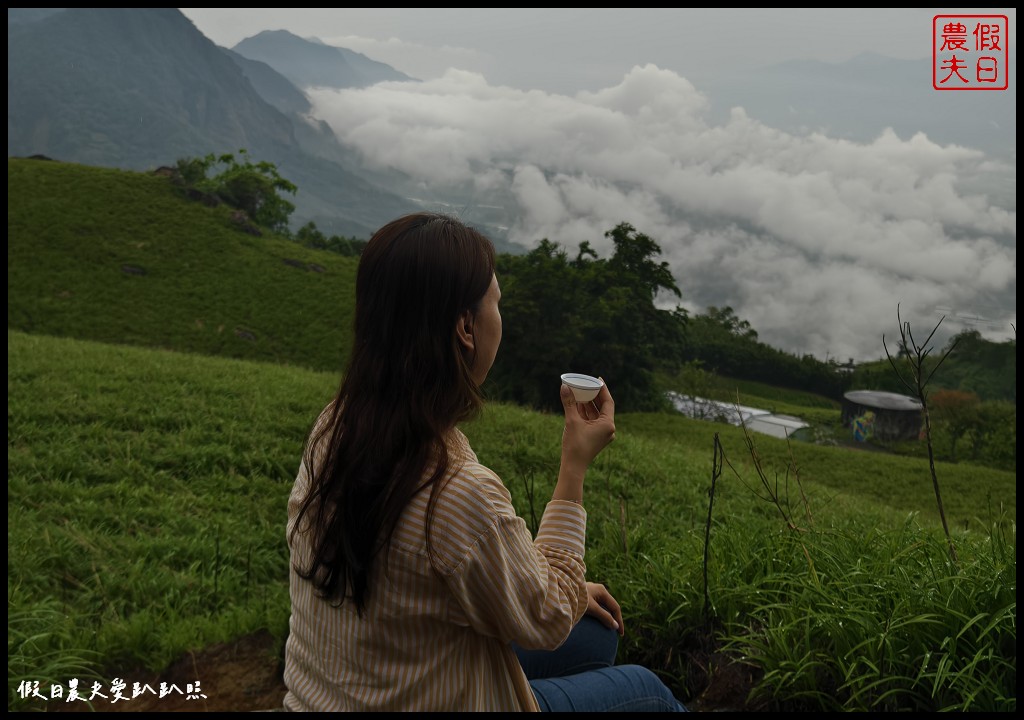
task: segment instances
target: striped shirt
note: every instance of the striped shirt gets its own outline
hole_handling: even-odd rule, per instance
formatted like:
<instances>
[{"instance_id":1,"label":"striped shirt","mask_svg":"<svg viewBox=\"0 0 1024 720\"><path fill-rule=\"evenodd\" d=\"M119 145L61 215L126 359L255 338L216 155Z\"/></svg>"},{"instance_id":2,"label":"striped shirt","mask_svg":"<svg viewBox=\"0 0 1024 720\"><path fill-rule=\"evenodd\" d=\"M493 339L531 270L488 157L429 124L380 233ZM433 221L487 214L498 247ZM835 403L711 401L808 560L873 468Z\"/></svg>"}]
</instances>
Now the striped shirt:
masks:
<instances>
[{"instance_id":1,"label":"striped shirt","mask_svg":"<svg viewBox=\"0 0 1024 720\"><path fill-rule=\"evenodd\" d=\"M454 472L437 499L432 522L433 564L427 554L425 525L429 488L417 494L403 512L386 557L386 569L378 565L372 574L364 618L359 618L351 601L337 607L319 598L314 587L295 572L294 561L308 557L309 547L301 533L294 538L290 576L291 614L284 677L288 690L284 702L286 710L329 711L535 711L540 710L510 642L532 649L553 649L561 645L587 608L584 556L586 514L581 504L553 499L547 506L535 540L513 508L509 492L495 473L480 464L464 435L456 429L448 446ZM303 466L298 475L288 504L288 539L309 480Z\"/></svg>"}]
</instances>

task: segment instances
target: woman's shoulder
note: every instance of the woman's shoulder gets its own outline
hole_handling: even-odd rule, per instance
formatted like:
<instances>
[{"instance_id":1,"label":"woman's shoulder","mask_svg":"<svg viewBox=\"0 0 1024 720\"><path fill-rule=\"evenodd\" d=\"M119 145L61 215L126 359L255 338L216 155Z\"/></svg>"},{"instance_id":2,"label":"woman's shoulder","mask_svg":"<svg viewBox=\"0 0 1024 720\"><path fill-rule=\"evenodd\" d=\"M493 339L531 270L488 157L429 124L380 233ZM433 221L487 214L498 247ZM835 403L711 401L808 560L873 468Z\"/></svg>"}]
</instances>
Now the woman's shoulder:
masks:
<instances>
[{"instance_id":1,"label":"woman's shoulder","mask_svg":"<svg viewBox=\"0 0 1024 720\"><path fill-rule=\"evenodd\" d=\"M493 470L480 462L464 433L456 427L449 435L446 440L449 457L450 479L448 485L452 493L478 497L485 503L497 501L503 505L510 502L510 496L501 479Z\"/></svg>"},{"instance_id":2,"label":"woman's shoulder","mask_svg":"<svg viewBox=\"0 0 1024 720\"><path fill-rule=\"evenodd\" d=\"M501 479L492 469L486 466L474 458L461 458L452 463L450 475L441 492L441 497L458 504L467 511L473 511L488 515L497 514L504 515L511 511L511 495Z\"/></svg>"},{"instance_id":3,"label":"woman's shoulder","mask_svg":"<svg viewBox=\"0 0 1024 720\"><path fill-rule=\"evenodd\" d=\"M511 501L511 495L499 476L490 468L480 462L466 443L461 449L449 443L449 472L439 488L435 499L433 511L434 523L453 541L474 544L479 537L491 531L497 523L515 519L517 515Z\"/></svg>"},{"instance_id":4,"label":"woman's shoulder","mask_svg":"<svg viewBox=\"0 0 1024 720\"><path fill-rule=\"evenodd\" d=\"M437 568L446 574L456 572L468 557L479 551L480 543L491 542L486 538L505 537L505 528L522 523L512 504L510 493L497 475L491 469L476 461L464 461L453 468L437 495L430 526Z\"/></svg>"}]
</instances>

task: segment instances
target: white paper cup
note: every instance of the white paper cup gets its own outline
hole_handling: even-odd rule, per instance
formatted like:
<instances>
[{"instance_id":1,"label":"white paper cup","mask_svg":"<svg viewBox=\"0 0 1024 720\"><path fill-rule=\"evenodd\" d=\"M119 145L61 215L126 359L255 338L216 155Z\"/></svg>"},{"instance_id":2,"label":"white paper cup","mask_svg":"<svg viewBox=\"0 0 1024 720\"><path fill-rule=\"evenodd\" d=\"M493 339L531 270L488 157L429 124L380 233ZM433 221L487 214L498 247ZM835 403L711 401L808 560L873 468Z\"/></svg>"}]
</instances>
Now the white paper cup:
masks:
<instances>
[{"instance_id":1,"label":"white paper cup","mask_svg":"<svg viewBox=\"0 0 1024 720\"><path fill-rule=\"evenodd\" d=\"M604 384L600 378L578 373L566 373L561 375L561 381L570 388L577 403L593 401L596 398Z\"/></svg>"}]
</instances>

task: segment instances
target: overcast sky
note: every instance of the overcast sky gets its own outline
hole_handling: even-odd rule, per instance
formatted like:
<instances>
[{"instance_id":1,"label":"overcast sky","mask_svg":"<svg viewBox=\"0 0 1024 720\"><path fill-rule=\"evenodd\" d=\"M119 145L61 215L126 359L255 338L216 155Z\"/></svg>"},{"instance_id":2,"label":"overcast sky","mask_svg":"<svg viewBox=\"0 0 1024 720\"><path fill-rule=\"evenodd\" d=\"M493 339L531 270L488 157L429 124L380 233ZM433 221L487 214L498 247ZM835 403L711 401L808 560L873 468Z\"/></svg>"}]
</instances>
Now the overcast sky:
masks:
<instances>
[{"instance_id":1,"label":"overcast sky","mask_svg":"<svg viewBox=\"0 0 1024 720\"><path fill-rule=\"evenodd\" d=\"M350 48L423 80L440 77L449 66L483 73L489 84L572 94L579 90L595 91L617 82L636 65L654 64L695 80L801 58L839 63L867 51L902 59L930 58L932 18L941 11L916 8L713 9L599 8L249 8L180 8L211 40L227 48L266 29L285 29L303 37L315 36L330 44ZM973 14L1007 14L1012 38L1015 30L1015 8L960 9ZM942 9L941 14L953 14L959 10Z\"/></svg>"},{"instance_id":2,"label":"overcast sky","mask_svg":"<svg viewBox=\"0 0 1024 720\"><path fill-rule=\"evenodd\" d=\"M755 120L738 107L727 117L713 120L708 111L718 79L798 58L842 63L867 51L911 61L930 58L933 9L764 10L548 9L181 9L205 35L226 48L263 30L281 29L354 50L427 82L381 84L364 90L309 90L317 116L329 122L341 140L359 149L369 167L400 170L421 181L423 193L440 198L448 190L472 188L482 202L504 197L512 205L509 238L530 247L543 236L571 248L586 239L606 255L605 231L624 220L658 241L683 292L683 305L699 313L709 305L731 305L770 345L798 353L862 360L882 357L881 336L895 333L897 302L923 338L944 313L946 333L973 326L995 340L1015 336L1016 157L994 158L979 150L879 128L870 141L852 142L821 132L790 133ZM1015 9L970 10L970 14L1006 14L1014 39ZM979 133L992 128L993 118L978 117ZM1015 53L1011 44L1011 83L1015 85Z\"/></svg>"}]
</instances>

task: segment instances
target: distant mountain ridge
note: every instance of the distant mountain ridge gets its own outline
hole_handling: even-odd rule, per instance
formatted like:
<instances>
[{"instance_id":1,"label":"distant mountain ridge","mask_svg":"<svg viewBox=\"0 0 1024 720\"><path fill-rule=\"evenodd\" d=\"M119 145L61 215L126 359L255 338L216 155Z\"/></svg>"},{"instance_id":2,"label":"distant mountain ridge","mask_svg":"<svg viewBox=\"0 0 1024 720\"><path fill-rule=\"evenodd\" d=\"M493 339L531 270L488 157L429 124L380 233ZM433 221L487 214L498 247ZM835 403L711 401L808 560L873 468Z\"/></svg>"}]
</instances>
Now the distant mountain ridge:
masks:
<instances>
[{"instance_id":1,"label":"distant mountain ridge","mask_svg":"<svg viewBox=\"0 0 1024 720\"><path fill-rule=\"evenodd\" d=\"M304 39L284 30L268 30L242 40L231 49L245 58L260 61L272 67L300 88L321 87L339 88L364 87L385 81L413 81L414 79L387 65L350 50L326 44L316 39Z\"/></svg>"},{"instance_id":2,"label":"distant mountain ridge","mask_svg":"<svg viewBox=\"0 0 1024 720\"><path fill-rule=\"evenodd\" d=\"M312 220L323 233L367 238L380 226L399 215L422 209L421 205L370 179L352 150L341 145L328 125L309 117L310 102L301 89L268 64L214 44L176 8L8 8L8 157L43 155L63 161L140 171L174 163L180 158L247 151L251 159L275 163L281 175L298 186L291 226L293 230ZM353 82L368 83L373 77L399 79L407 76L358 54L273 32L260 42L301 42L309 52L344 58L354 69ZM524 248L504 242L504 231L481 225L503 251L522 252Z\"/></svg>"},{"instance_id":3,"label":"distant mountain ridge","mask_svg":"<svg viewBox=\"0 0 1024 720\"><path fill-rule=\"evenodd\" d=\"M290 120L261 98L236 65L175 8L68 8L8 33L8 155L38 153L83 163L138 168L173 163L179 156L249 148L278 155L298 149Z\"/></svg>"},{"instance_id":4,"label":"distant mountain ridge","mask_svg":"<svg viewBox=\"0 0 1024 720\"><path fill-rule=\"evenodd\" d=\"M277 109L286 114L306 114L313 108L308 97L297 87L268 64L247 58L234 51L222 48L225 54L238 66L260 96Z\"/></svg>"},{"instance_id":5,"label":"distant mountain ridge","mask_svg":"<svg viewBox=\"0 0 1024 720\"><path fill-rule=\"evenodd\" d=\"M765 67L757 71L719 80L709 94L718 121L724 122L733 106L742 106L753 117L771 126L800 136L810 130L821 130L830 136L861 142L872 142L884 127L890 127L904 140L921 131L938 144L953 144L980 149L995 157L1014 162L1016 152L1015 103L1016 89L1013 83L1007 91L971 92L942 92L933 90L930 59L904 60L866 52L839 64L810 60L795 60ZM991 122L987 132L977 133L977 118L986 118Z\"/></svg>"}]
</instances>

